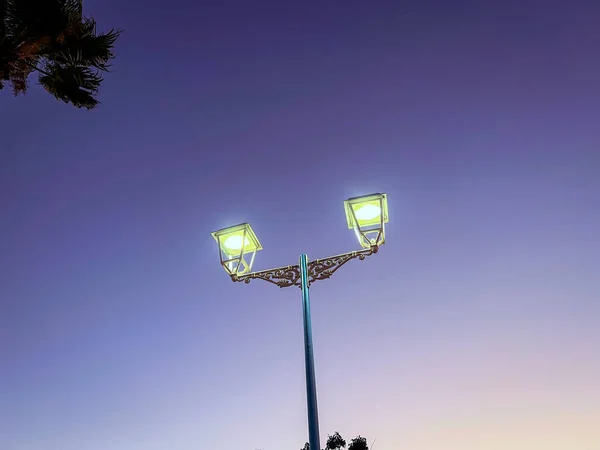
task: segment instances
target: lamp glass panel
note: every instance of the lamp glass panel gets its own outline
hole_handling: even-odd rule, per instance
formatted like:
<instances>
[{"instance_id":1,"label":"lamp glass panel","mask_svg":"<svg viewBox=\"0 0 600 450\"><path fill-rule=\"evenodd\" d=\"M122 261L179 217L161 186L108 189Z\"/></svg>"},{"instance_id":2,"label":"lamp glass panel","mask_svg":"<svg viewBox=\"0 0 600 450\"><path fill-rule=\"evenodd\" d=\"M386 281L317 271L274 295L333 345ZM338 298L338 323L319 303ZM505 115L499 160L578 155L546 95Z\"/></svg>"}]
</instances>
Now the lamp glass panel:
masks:
<instances>
[{"instance_id":1,"label":"lamp glass panel","mask_svg":"<svg viewBox=\"0 0 600 450\"><path fill-rule=\"evenodd\" d=\"M353 198L345 201L346 213L349 228L357 228L364 229L365 227L378 226L382 223L388 222L387 199L387 194L373 194L365 196Z\"/></svg>"},{"instance_id":2,"label":"lamp glass panel","mask_svg":"<svg viewBox=\"0 0 600 450\"><path fill-rule=\"evenodd\" d=\"M223 252L228 255L232 256L251 253L263 249L249 224L246 223L227 228L214 232L213 236L220 245Z\"/></svg>"},{"instance_id":3,"label":"lamp glass panel","mask_svg":"<svg viewBox=\"0 0 600 450\"><path fill-rule=\"evenodd\" d=\"M354 204L352 206L356 220L360 228L366 227L372 225L379 225L381 222L381 202L378 200L371 201L362 203Z\"/></svg>"}]
</instances>

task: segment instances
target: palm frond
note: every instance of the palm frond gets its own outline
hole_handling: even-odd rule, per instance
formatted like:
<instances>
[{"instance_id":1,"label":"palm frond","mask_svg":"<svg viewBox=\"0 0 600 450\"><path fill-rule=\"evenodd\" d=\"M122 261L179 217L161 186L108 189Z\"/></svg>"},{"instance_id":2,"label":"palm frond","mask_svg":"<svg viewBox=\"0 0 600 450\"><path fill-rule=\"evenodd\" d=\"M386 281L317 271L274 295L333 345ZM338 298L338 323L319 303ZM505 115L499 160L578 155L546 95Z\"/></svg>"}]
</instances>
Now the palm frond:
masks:
<instances>
[{"instance_id":1,"label":"palm frond","mask_svg":"<svg viewBox=\"0 0 600 450\"><path fill-rule=\"evenodd\" d=\"M95 97L103 78L97 73L87 68L79 66L64 66L54 63L49 63L43 69L44 73L39 78L39 83L52 95L58 99L67 103L71 103L78 108L84 108L91 109L97 106L99 102Z\"/></svg>"},{"instance_id":2,"label":"palm frond","mask_svg":"<svg viewBox=\"0 0 600 450\"><path fill-rule=\"evenodd\" d=\"M115 56L113 51L114 45L120 34L120 30L112 29L106 33L96 34L96 22L90 18L84 21L80 27L76 27L70 35L67 35L53 46L52 51L55 52L55 59L65 64L75 64L88 66L104 71L108 71L110 67L110 62Z\"/></svg>"},{"instance_id":3,"label":"palm frond","mask_svg":"<svg viewBox=\"0 0 600 450\"><path fill-rule=\"evenodd\" d=\"M58 99L72 104L78 107L91 109L99 104L95 97L102 80L99 71L108 71L114 56L114 45L121 32L113 29L105 33L97 33L95 19L83 17L82 0L0 0L0 6L7 5L0 13L2 21L0 28L0 81L10 81L16 94L26 91L27 79L33 69L40 72L39 82L47 91Z\"/></svg>"}]
</instances>

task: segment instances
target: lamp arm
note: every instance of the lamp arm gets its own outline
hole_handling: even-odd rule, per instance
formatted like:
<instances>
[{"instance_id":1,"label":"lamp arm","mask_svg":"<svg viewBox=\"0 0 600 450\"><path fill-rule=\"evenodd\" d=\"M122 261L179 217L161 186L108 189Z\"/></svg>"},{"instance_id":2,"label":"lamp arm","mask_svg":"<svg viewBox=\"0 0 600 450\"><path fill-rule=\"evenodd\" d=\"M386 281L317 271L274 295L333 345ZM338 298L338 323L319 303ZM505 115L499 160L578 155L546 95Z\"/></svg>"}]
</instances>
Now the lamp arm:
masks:
<instances>
[{"instance_id":1,"label":"lamp arm","mask_svg":"<svg viewBox=\"0 0 600 450\"><path fill-rule=\"evenodd\" d=\"M276 285L281 288L293 286L300 286L300 269L299 265L292 265L260 271L252 272L242 275L232 274L231 277L232 281L248 283L253 279L260 279Z\"/></svg>"},{"instance_id":2,"label":"lamp arm","mask_svg":"<svg viewBox=\"0 0 600 450\"><path fill-rule=\"evenodd\" d=\"M320 280L328 279L341 267L349 261L358 258L359 260L363 260L368 256L372 255L378 252L379 248L376 244L370 247L370 248L358 251L354 251L330 257L319 259L309 262L308 270L309 284L315 281Z\"/></svg>"},{"instance_id":3,"label":"lamp arm","mask_svg":"<svg viewBox=\"0 0 600 450\"><path fill-rule=\"evenodd\" d=\"M322 280L330 278L338 269L352 259L364 260L368 256L372 255L378 252L379 248L376 244L367 249L358 251L354 251L309 262L308 267L308 279L309 285L318 280ZM293 286L301 287L301 282L300 269L299 265L291 265L277 268L254 272L241 275L235 274L231 275L232 281L248 283L253 279L260 279L276 285L281 288Z\"/></svg>"}]
</instances>

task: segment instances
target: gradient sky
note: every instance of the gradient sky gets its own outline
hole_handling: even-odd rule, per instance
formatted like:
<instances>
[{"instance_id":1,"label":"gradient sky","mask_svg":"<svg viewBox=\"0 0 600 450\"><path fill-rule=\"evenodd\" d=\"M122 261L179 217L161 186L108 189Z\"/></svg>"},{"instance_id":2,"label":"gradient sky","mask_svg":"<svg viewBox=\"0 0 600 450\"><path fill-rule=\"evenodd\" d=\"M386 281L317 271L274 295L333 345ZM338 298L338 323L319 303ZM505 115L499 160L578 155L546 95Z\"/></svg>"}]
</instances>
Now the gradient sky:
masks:
<instances>
[{"instance_id":1,"label":"gradient sky","mask_svg":"<svg viewBox=\"0 0 600 450\"><path fill-rule=\"evenodd\" d=\"M262 283L234 284L224 275L210 231L249 220L266 249L257 256L256 270L295 263L303 251L314 259L357 248L354 236L345 226L343 199L372 192L388 192L390 212L387 244L376 257L347 265L331 279L312 286L316 367L322 437L338 429L347 439L360 434L376 440L375 450L600 450L600 101L600 7L596 0L583 1L233 2L87 0L85 7L102 28L124 28L114 68L101 89L102 106L94 112L80 111L54 100L34 85L25 98L1 91L0 190L0 447L4 450L98 450L299 449L307 439L300 291Z\"/></svg>"}]
</instances>

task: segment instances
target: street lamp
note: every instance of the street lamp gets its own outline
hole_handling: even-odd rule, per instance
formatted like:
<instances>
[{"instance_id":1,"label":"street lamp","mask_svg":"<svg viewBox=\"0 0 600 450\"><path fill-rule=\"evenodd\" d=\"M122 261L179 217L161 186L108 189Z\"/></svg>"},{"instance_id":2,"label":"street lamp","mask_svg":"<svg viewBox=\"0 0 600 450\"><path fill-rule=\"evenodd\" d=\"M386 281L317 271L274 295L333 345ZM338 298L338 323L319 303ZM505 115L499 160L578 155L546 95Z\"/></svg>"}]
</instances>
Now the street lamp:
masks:
<instances>
[{"instance_id":1,"label":"street lamp","mask_svg":"<svg viewBox=\"0 0 600 450\"><path fill-rule=\"evenodd\" d=\"M309 290L311 284L316 281L330 278L341 266L353 259L363 260L367 257L378 252L379 246L385 244L385 225L388 221L387 194L378 193L349 199L344 202L348 227L354 230L360 245L363 249L325 258L309 261L306 253L300 256L299 264L252 272L252 268L256 252L262 250L262 246L248 222L215 231L212 235L218 243L221 264L233 281L248 283L254 279L260 279L281 287L299 286L302 292L306 381L309 437L309 443L312 450L320 450L320 443L313 348Z\"/></svg>"}]
</instances>

